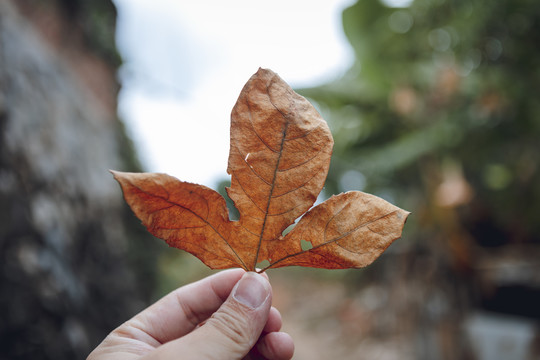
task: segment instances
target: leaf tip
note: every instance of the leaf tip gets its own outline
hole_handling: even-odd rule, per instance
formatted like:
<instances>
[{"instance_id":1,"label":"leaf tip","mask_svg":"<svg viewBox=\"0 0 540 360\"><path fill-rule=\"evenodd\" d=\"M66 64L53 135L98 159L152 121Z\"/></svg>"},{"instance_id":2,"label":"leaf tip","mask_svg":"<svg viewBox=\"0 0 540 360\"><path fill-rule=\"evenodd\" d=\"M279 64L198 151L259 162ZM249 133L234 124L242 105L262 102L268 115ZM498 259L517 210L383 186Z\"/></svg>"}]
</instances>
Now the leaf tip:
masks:
<instances>
[{"instance_id":1,"label":"leaf tip","mask_svg":"<svg viewBox=\"0 0 540 360\"><path fill-rule=\"evenodd\" d=\"M406 222L408 218L411 214L412 213L406 210L402 209L401 210L398 214L399 219L404 219L404 223Z\"/></svg>"},{"instance_id":2,"label":"leaf tip","mask_svg":"<svg viewBox=\"0 0 540 360\"><path fill-rule=\"evenodd\" d=\"M109 169L108 171L112 174L113 178L120 183L122 183L122 180L124 180L128 178L129 176L135 174L133 173L125 172Z\"/></svg>"},{"instance_id":3,"label":"leaf tip","mask_svg":"<svg viewBox=\"0 0 540 360\"><path fill-rule=\"evenodd\" d=\"M110 169L108 169L108 170L117 181L119 177L122 173L122 172L116 170Z\"/></svg>"}]
</instances>

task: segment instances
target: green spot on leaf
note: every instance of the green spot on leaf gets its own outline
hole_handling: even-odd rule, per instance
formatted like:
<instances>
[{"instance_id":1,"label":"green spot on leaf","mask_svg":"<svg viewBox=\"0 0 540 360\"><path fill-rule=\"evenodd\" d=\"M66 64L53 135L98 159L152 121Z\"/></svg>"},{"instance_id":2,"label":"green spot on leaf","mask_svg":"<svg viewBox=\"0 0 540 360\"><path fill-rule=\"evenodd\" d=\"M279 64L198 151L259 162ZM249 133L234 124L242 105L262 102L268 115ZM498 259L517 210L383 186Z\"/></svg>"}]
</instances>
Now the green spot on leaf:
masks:
<instances>
[{"instance_id":1,"label":"green spot on leaf","mask_svg":"<svg viewBox=\"0 0 540 360\"><path fill-rule=\"evenodd\" d=\"M260 269L264 269L268 267L269 265L270 267L270 262L268 260L264 260L256 264L256 268Z\"/></svg>"},{"instance_id":2,"label":"green spot on leaf","mask_svg":"<svg viewBox=\"0 0 540 360\"><path fill-rule=\"evenodd\" d=\"M313 248L313 246L311 242L303 239L301 241L301 247L302 251L307 251Z\"/></svg>"}]
</instances>

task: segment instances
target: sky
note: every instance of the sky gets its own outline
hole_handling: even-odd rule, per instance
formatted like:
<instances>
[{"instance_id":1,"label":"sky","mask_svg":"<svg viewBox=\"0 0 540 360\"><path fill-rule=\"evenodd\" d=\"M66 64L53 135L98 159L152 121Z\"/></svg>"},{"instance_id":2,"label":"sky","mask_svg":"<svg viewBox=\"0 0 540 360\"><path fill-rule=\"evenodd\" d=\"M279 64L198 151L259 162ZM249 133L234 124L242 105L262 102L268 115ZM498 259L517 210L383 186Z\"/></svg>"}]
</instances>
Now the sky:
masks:
<instances>
[{"instance_id":1,"label":"sky","mask_svg":"<svg viewBox=\"0 0 540 360\"><path fill-rule=\"evenodd\" d=\"M244 84L260 67L272 69L293 87L315 86L336 78L345 72L353 62L353 53L343 33L341 22L341 11L352 4L353 0L275 0L271 2L254 0L202 0L198 1L168 0L114 0L118 10L117 45L125 63L118 74L122 87L119 97L119 112L136 147L145 171L166 173L182 180L214 187L221 180L229 178L226 172L229 147L230 113Z\"/></svg>"}]
</instances>

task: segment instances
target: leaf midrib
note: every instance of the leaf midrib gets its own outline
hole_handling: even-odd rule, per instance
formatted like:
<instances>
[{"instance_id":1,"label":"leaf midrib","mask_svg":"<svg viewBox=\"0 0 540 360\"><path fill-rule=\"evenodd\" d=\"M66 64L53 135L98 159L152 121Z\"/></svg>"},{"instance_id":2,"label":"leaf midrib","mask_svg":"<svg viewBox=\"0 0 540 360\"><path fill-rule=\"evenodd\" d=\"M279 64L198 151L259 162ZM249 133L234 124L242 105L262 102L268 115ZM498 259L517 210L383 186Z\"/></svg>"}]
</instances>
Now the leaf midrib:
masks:
<instances>
[{"instance_id":1,"label":"leaf midrib","mask_svg":"<svg viewBox=\"0 0 540 360\"><path fill-rule=\"evenodd\" d=\"M278 156L273 172L273 177L271 183L271 185L266 204L266 208L264 212L264 217L260 232L255 256L252 270L255 271L257 265L264 234L265 233L266 225L269 214L270 205L272 201L278 172L279 172L279 167L283 154L284 150L284 146L286 138L287 132L290 122L287 116L274 103L270 95L270 87L275 79L275 75L266 86L266 92L268 96L268 99L271 104L282 117L284 120L284 126L281 135L280 147L278 152Z\"/></svg>"}]
</instances>

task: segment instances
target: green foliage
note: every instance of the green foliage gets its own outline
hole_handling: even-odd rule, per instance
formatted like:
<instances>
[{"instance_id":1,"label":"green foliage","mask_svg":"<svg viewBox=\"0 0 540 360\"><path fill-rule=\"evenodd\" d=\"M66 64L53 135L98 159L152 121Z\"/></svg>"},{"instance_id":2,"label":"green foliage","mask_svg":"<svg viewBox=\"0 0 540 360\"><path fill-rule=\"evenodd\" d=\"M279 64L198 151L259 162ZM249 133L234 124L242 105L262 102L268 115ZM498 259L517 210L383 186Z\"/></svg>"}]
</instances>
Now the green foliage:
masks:
<instances>
[{"instance_id":1,"label":"green foliage","mask_svg":"<svg viewBox=\"0 0 540 360\"><path fill-rule=\"evenodd\" d=\"M399 206L411 210L423 227L423 234L417 229L420 238L430 229L447 231L447 237L462 230L484 246L510 242L539 242L540 223L537 218L540 211L540 173L538 157L540 134L540 54L540 8L535 0L474 0L470 1L416 0L408 8L390 8L375 0L361 0L343 12L343 28L356 54L356 62L342 78L316 88L298 90L304 95L315 101L329 122L336 141L332 166L327 186L331 192L350 190L355 186L390 199ZM453 227L437 216L437 211L456 211L459 216Z\"/></svg>"}]
</instances>

